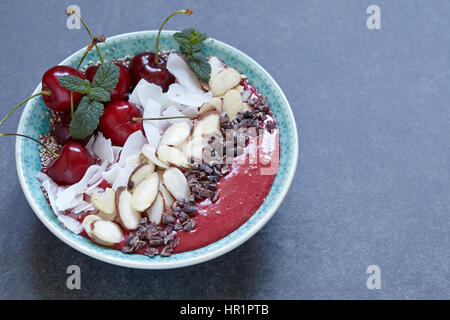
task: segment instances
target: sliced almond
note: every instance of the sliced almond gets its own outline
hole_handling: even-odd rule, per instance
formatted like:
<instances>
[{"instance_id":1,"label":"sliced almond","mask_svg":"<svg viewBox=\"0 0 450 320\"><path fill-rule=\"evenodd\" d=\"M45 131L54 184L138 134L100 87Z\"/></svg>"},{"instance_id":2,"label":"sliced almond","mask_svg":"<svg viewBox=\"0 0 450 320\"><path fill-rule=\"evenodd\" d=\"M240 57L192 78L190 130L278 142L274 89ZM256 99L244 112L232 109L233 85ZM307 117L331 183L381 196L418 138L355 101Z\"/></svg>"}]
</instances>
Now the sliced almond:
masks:
<instances>
[{"instance_id":1,"label":"sliced almond","mask_svg":"<svg viewBox=\"0 0 450 320\"><path fill-rule=\"evenodd\" d=\"M169 166L158 159L156 155L156 148L152 146L149 144L145 144L142 148L141 150L142 154L157 166L165 169L169 168Z\"/></svg>"},{"instance_id":2,"label":"sliced almond","mask_svg":"<svg viewBox=\"0 0 450 320\"><path fill-rule=\"evenodd\" d=\"M91 201L94 206L99 210L106 213L106 214L111 215L115 213L115 191L111 188L106 188L104 193L100 193L97 191L94 192L91 197Z\"/></svg>"},{"instance_id":3,"label":"sliced almond","mask_svg":"<svg viewBox=\"0 0 450 320\"><path fill-rule=\"evenodd\" d=\"M164 198L165 208L171 208L175 200L168 190L167 190L162 181L164 180L161 177L160 183L159 190L163 197Z\"/></svg>"},{"instance_id":4,"label":"sliced almond","mask_svg":"<svg viewBox=\"0 0 450 320\"><path fill-rule=\"evenodd\" d=\"M179 200L188 198L190 194L190 189L189 189L187 180L183 173L178 169L173 167L164 171L163 176L163 181L165 186L175 199Z\"/></svg>"},{"instance_id":5,"label":"sliced almond","mask_svg":"<svg viewBox=\"0 0 450 320\"><path fill-rule=\"evenodd\" d=\"M100 220L93 221L92 226L92 234L94 241L102 245L109 246L121 242L123 238L123 233L120 227L115 223L111 221Z\"/></svg>"},{"instance_id":6,"label":"sliced almond","mask_svg":"<svg viewBox=\"0 0 450 320\"><path fill-rule=\"evenodd\" d=\"M206 146L210 140L214 138L215 140L219 141L223 141L223 136L221 131L219 130L212 130L208 132L203 134L202 138L203 140L204 146Z\"/></svg>"},{"instance_id":7,"label":"sliced almond","mask_svg":"<svg viewBox=\"0 0 450 320\"><path fill-rule=\"evenodd\" d=\"M164 145L160 145L157 150L157 154L158 158L166 164L170 166L174 166L180 168L184 168L186 169L190 167L189 162L185 154L180 150L176 148Z\"/></svg>"},{"instance_id":8,"label":"sliced almond","mask_svg":"<svg viewBox=\"0 0 450 320\"><path fill-rule=\"evenodd\" d=\"M132 194L124 187L119 187L116 192L116 209L120 222L125 229L130 230L134 230L138 228L139 223L141 216L140 212L134 209L131 204Z\"/></svg>"},{"instance_id":9,"label":"sliced almond","mask_svg":"<svg viewBox=\"0 0 450 320\"><path fill-rule=\"evenodd\" d=\"M146 210L151 206L155 199L158 193L159 185L159 176L157 172L153 172L142 181L137 186L134 190L131 200L131 206L136 210L142 212Z\"/></svg>"},{"instance_id":10,"label":"sliced almond","mask_svg":"<svg viewBox=\"0 0 450 320\"><path fill-rule=\"evenodd\" d=\"M139 164L139 154L138 154L131 156L126 159L125 161L126 165L128 165L133 168L136 168Z\"/></svg>"},{"instance_id":11,"label":"sliced almond","mask_svg":"<svg viewBox=\"0 0 450 320\"><path fill-rule=\"evenodd\" d=\"M190 140L189 140L187 144L183 147L183 151L187 158L188 159L202 160L203 145L203 141L202 137L196 137Z\"/></svg>"},{"instance_id":12,"label":"sliced almond","mask_svg":"<svg viewBox=\"0 0 450 320\"><path fill-rule=\"evenodd\" d=\"M93 214L89 215L88 215L83 219L82 224L82 226L89 237L93 237L92 232L92 223L95 221L100 220L102 219L98 216Z\"/></svg>"},{"instance_id":13,"label":"sliced almond","mask_svg":"<svg viewBox=\"0 0 450 320\"><path fill-rule=\"evenodd\" d=\"M192 136L195 140L196 137L200 137L204 134L212 131L219 130L220 130L220 116L218 112L211 112L206 114L195 123L193 132Z\"/></svg>"},{"instance_id":14,"label":"sliced almond","mask_svg":"<svg viewBox=\"0 0 450 320\"><path fill-rule=\"evenodd\" d=\"M116 213L115 212L111 214L108 214L102 211L99 211L97 215L103 220L112 221L115 219L116 215Z\"/></svg>"},{"instance_id":15,"label":"sliced almond","mask_svg":"<svg viewBox=\"0 0 450 320\"><path fill-rule=\"evenodd\" d=\"M190 140L191 139L185 139L184 141L179 144L175 146L176 148L182 151L183 149L187 144Z\"/></svg>"},{"instance_id":16,"label":"sliced almond","mask_svg":"<svg viewBox=\"0 0 450 320\"><path fill-rule=\"evenodd\" d=\"M138 159L139 164L140 164L151 161L142 153L140 153L139 156L139 161Z\"/></svg>"},{"instance_id":17,"label":"sliced almond","mask_svg":"<svg viewBox=\"0 0 450 320\"><path fill-rule=\"evenodd\" d=\"M211 99L213 100L207 102L203 104L199 111L200 116L201 115L206 113L212 111L222 112L222 99L218 97L215 97Z\"/></svg>"},{"instance_id":18,"label":"sliced almond","mask_svg":"<svg viewBox=\"0 0 450 320\"><path fill-rule=\"evenodd\" d=\"M238 90L232 89L234 90L231 90L227 91L223 98L223 109L226 113L228 116L230 120L234 120L239 112L242 112L243 107L241 97L241 95Z\"/></svg>"},{"instance_id":19,"label":"sliced almond","mask_svg":"<svg viewBox=\"0 0 450 320\"><path fill-rule=\"evenodd\" d=\"M168 127L162 136L160 140L160 144L164 145L175 146L183 142L189 135L191 130L190 126L187 121L183 121L181 122L177 122Z\"/></svg>"},{"instance_id":20,"label":"sliced almond","mask_svg":"<svg viewBox=\"0 0 450 320\"><path fill-rule=\"evenodd\" d=\"M221 71L214 76L210 79L209 84L210 89L214 96L221 96L227 91L233 88L239 84L241 80L241 74L235 69L230 67Z\"/></svg>"},{"instance_id":21,"label":"sliced almond","mask_svg":"<svg viewBox=\"0 0 450 320\"><path fill-rule=\"evenodd\" d=\"M165 208L164 198L161 192L159 192L158 195L155 200L150 209L147 210L147 214L149 221L156 224L160 224L163 212L164 212Z\"/></svg>"},{"instance_id":22,"label":"sliced almond","mask_svg":"<svg viewBox=\"0 0 450 320\"><path fill-rule=\"evenodd\" d=\"M127 186L128 191L133 192L140 182L141 182L155 170L155 165L151 162L144 162L134 169L129 178Z\"/></svg>"}]
</instances>

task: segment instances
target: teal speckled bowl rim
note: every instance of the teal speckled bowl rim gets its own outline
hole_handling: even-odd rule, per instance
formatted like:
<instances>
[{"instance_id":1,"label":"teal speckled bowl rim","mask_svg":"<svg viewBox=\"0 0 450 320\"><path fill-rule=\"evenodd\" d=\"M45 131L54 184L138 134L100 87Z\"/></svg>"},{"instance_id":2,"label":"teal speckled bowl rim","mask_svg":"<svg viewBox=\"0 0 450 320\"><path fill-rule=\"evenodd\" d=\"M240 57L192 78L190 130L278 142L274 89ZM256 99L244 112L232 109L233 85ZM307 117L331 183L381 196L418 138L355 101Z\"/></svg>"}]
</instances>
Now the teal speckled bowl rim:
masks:
<instances>
[{"instance_id":1,"label":"teal speckled bowl rim","mask_svg":"<svg viewBox=\"0 0 450 320\"><path fill-rule=\"evenodd\" d=\"M265 95L277 122L280 133L280 166L274 183L265 201L247 222L228 236L205 247L193 251L175 254L169 257L158 257L150 258L142 255L132 254L125 254L119 251L101 247L79 235L75 235L63 227L49 206L39 186L36 176L40 170L39 153L35 145L27 139L16 138L16 163L18 176L25 196L36 215L49 230L68 245L89 256L110 263L121 266L144 269L165 269L182 267L204 262L229 252L249 239L267 223L279 207L287 193L293 179L297 165L298 157L298 138L296 126L293 114L287 99L278 85L265 69L247 55L231 46L210 38L205 45L205 53L209 55L215 55L247 76L260 92ZM128 33L110 37L101 47L103 52L107 54L104 59L118 58L128 55L133 55L153 48L157 32L152 30ZM40 134L45 134L49 127L48 118L45 114L46 109L41 97L28 102L22 113L18 127L18 133L26 134L36 137ZM160 45L162 49L177 49L177 44L170 36L176 31L163 31ZM76 66L84 51L84 47L64 60L59 64ZM84 61L97 60L93 49ZM33 92L37 94L41 89L40 83Z\"/></svg>"}]
</instances>

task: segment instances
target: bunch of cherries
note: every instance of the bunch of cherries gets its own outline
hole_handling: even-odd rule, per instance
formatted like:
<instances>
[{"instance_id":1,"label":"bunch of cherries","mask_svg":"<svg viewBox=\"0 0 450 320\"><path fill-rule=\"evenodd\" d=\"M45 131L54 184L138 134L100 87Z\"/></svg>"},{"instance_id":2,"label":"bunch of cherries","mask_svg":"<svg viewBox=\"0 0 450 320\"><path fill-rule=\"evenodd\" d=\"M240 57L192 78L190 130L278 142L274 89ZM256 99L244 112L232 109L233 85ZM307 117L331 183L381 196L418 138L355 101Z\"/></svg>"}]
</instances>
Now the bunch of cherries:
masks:
<instances>
[{"instance_id":1,"label":"bunch of cherries","mask_svg":"<svg viewBox=\"0 0 450 320\"><path fill-rule=\"evenodd\" d=\"M73 139L70 134L71 106L76 106L84 94L69 91L59 84L58 78L64 75L73 75L92 81L100 65L89 66L83 73L70 66L57 65L47 70L42 77L42 91L26 99L19 104L0 122L0 126L18 107L30 99L41 95L46 106L60 116L61 120L55 127L53 133L58 143L63 146L58 154L50 152L57 157L44 169L55 182L61 185L69 185L80 181L89 167L94 164L95 160L85 146L89 140L89 136L81 140ZM98 130L102 132L105 137L111 139L113 145L123 146L129 136L134 132L143 129L142 121L133 118L142 118L140 110L132 103L128 101L129 93L142 78L161 87L165 93L171 84L175 82L175 77L166 69L166 62L162 57L158 57L158 48L156 52L142 52L131 59L129 66L116 62L120 72L117 85L110 95L110 101L104 104L104 112L100 119ZM159 31L156 49L158 46L159 36L162 28L169 18L179 13L189 14L193 12L189 9L175 12L165 20ZM94 38L88 27L82 20L93 42ZM97 48L101 61L103 60L97 46ZM15 134L0 134L9 135L26 136Z\"/></svg>"}]
</instances>

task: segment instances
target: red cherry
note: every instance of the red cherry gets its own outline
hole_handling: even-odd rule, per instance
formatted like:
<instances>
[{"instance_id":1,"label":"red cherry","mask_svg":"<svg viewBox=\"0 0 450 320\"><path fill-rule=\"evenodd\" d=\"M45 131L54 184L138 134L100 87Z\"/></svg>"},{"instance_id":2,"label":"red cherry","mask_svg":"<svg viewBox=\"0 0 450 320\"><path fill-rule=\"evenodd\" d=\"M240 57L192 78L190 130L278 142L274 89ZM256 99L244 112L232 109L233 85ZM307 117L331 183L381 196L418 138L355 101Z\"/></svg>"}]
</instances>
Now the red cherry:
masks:
<instances>
[{"instance_id":1,"label":"red cherry","mask_svg":"<svg viewBox=\"0 0 450 320\"><path fill-rule=\"evenodd\" d=\"M133 121L133 118L138 118L142 116L138 108L133 104L127 101L114 101L116 102L111 102L106 105L102 117L100 118L99 129L107 139L109 137L114 145L123 146L129 136L136 131L143 130L143 126L142 121Z\"/></svg>"},{"instance_id":2,"label":"red cherry","mask_svg":"<svg viewBox=\"0 0 450 320\"><path fill-rule=\"evenodd\" d=\"M60 86L57 79L61 76L66 75L76 75L83 79L85 79L84 75L80 72L73 68L69 66L55 66L46 71L42 79L42 91L48 91L52 94L42 96L45 104L50 109L54 111L62 112L71 109L70 95L70 91ZM73 102L75 107L81 99L83 95L81 93L73 92Z\"/></svg>"},{"instance_id":3,"label":"red cherry","mask_svg":"<svg viewBox=\"0 0 450 320\"><path fill-rule=\"evenodd\" d=\"M77 142L84 146L87 144L92 136L92 134L82 139L75 139L71 137L70 130L70 125L71 117L70 112L66 112L60 116L61 120L58 122L53 130L53 133L57 142L61 145L65 145L66 143L70 141Z\"/></svg>"},{"instance_id":4,"label":"red cherry","mask_svg":"<svg viewBox=\"0 0 450 320\"><path fill-rule=\"evenodd\" d=\"M53 132L55 136L56 141L61 145L65 145L66 143L70 141L77 142L84 146L88 143L92 136L92 134L82 139L73 139L70 133L70 123L65 122L61 122L56 125Z\"/></svg>"},{"instance_id":5,"label":"red cherry","mask_svg":"<svg viewBox=\"0 0 450 320\"><path fill-rule=\"evenodd\" d=\"M54 134L55 138L58 143L58 144L63 145L67 143L67 142L71 140L70 129L70 124L64 123L62 122L57 124L54 130Z\"/></svg>"},{"instance_id":6,"label":"red cherry","mask_svg":"<svg viewBox=\"0 0 450 320\"><path fill-rule=\"evenodd\" d=\"M114 101L123 100L127 99L127 96L130 90L130 74L128 68L124 65L120 63L115 63L119 68L119 78L118 83L115 88L112 92L110 97L110 101ZM99 67L100 66L91 66L86 69L85 74L86 79L92 82L93 79Z\"/></svg>"},{"instance_id":7,"label":"red cherry","mask_svg":"<svg viewBox=\"0 0 450 320\"><path fill-rule=\"evenodd\" d=\"M175 83L175 77L167 70L166 66L166 62L161 56L157 65L155 62L155 53L151 52L144 52L137 55L131 60L129 67L130 72L131 76L131 84L134 88L138 82L143 79L160 86L165 93L168 89L170 84Z\"/></svg>"},{"instance_id":8,"label":"red cherry","mask_svg":"<svg viewBox=\"0 0 450 320\"><path fill-rule=\"evenodd\" d=\"M95 163L95 162L88 150L78 143L74 142L67 142L62 149L59 156L47 166L47 174L57 183L61 185L70 185L79 182L83 177L89 167Z\"/></svg>"}]
</instances>

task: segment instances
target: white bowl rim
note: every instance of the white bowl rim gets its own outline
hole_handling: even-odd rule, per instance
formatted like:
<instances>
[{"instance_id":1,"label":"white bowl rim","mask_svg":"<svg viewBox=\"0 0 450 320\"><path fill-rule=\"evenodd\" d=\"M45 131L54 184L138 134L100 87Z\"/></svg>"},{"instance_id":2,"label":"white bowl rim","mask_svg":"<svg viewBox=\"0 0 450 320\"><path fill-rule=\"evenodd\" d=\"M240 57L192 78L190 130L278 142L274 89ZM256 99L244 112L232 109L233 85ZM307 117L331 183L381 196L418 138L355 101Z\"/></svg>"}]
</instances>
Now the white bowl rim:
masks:
<instances>
[{"instance_id":1,"label":"white bowl rim","mask_svg":"<svg viewBox=\"0 0 450 320\"><path fill-rule=\"evenodd\" d=\"M267 214L261 219L244 234L240 237L220 247L213 251L200 256L190 257L184 259L165 262L160 262L156 264L147 263L142 261L136 261L123 259L113 256L105 256L98 251L87 248L74 239L70 238L59 229L54 227L41 213L34 201L34 199L26 183L20 162L21 156L19 152L19 140L17 137L15 147L16 167L19 180L23 191L28 202L38 218L55 236L73 248L91 257L105 262L124 267L139 269L171 269L189 266L204 262L220 256L231 251L245 242L259 231L273 216L280 206L290 188L292 182L295 174L298 162L298 134L295 119L289 103L284 93L270 74L259 64L245 53L238 49L221 41L210 38L209 39L246 57L263 71L264 75L269 78L280 92L281 98L288 107L289 117L293 119L294 138L297 143L293 146L294 150L293 169L289 171L287 178L281 193L276 197ZM108 38L106 42L134 36L140 36L158 32L157 30L144 30L116 35ZM17 131L19 133L23 125L25 111L31 106L31 101L26 104L22 112ZM77 55L84 51L86 47L84 47L63 60L59 65L63 65ZM164 30L162 33L170 35L178 31L173 30ZM39 83L32 94L35 94L41 90L41 83Z\"/></svg>"}]
</instances>

